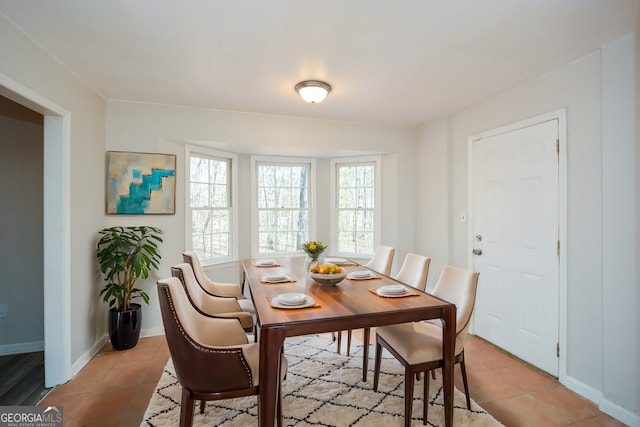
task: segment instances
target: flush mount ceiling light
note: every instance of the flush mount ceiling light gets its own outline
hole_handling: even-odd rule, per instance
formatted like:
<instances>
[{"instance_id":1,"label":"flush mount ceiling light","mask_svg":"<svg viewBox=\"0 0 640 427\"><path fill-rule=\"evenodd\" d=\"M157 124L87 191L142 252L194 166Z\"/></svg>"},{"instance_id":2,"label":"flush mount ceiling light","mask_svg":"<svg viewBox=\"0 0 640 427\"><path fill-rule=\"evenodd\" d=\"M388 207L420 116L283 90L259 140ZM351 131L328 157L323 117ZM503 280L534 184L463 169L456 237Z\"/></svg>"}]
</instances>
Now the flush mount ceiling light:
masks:
<instances>
[{"instance_id":1,"label":"flush mount ceiling light","mask_svg":"<svg viewBox=\"0 0 640 427\"><path fill-rule=\"evenodd\" d=\"M322 102L331 90L331 86L323 81L313 80L307 80L299 83L295 86L295 90L297 91L303 100L309 103L313 104Z\"/></svg>"}]
</instances>

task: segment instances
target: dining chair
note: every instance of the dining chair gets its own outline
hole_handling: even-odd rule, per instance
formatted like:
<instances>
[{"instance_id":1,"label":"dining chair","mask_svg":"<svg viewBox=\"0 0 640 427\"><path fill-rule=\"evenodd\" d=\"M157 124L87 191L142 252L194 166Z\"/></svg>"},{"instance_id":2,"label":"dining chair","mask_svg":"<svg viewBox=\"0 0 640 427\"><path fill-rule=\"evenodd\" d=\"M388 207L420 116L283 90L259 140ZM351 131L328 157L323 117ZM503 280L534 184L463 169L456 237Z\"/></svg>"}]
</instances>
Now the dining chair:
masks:
<instances>
[{"instance_id":1,"label":"dining chair","mask_svg":"<svg viewBox=\"0 0 640 427\"><path fill-rule=\"evenodd\" d=\"M197 281L201 288L211 295L221 297L233 297L237 299L242 310L252 313L255 313L255 308L252 301L244 296L240 286L234 283L227 283L212 281L207 275L204 270L197 254L192 251L187 251L183 253L183 262L190 264L192 268Z\"/></svg>"},{"instance_id":2,"label":"dining chair","mask_svg":"<svg viewBox=\"0 0 640 427\"><path fill-rule=\"evenodd\" d=\"M425 292L431 258L413 253L408 253L405 258L399 272L393 277L398 281ZM366 381L367 377L369 350L370 334L370 328L364 328L363 353L363 381Z\"/></svg>"},{"instance_id":3,"label":"dining chair","mask_svg":"<svg viewBox=\"0 0 640 427\"><path fill-rule=\"evenodd\" d=\"M377 247L372 257L364 266L372 270L385 275L390 275L392 265L395 252L395 248L388 246L384 246L382 245Z\"/></svg>"},{"instance_id":4,"label":"dining chair","mask_svg":"<svg viewBox=\"0 0 640 427\"><path fill-rule=\"evenodd\" d=\"M405 258L399 272L393 277L397 280L403 283L411 286L424 292L425 291L431 259L428 257L413 253L408 253Z\"/></svg>"},{"instance_id":5,"label":"dining chair","mask_svg":"<svg viewBox=\"0 0 640 427\"><path fill-rule=\"evenodd\" d=\"M363 266L389 277L390 274L395 252L395 248L389 246L380 245L376 249L371 259L365 264ZM350 356L350 348L352 337L352 330L347 330L347 348L346 355ZM342 331L337 331L337 353L341 354L341 345ZM368 338L369 329L368 328L363 331ZM369 341L367 337L366 341ZM368 351L367 356L368 358Z\"/></svg>"},{"instance_id":6,"label":"dining chair","mask_svg":"<svg viewBox=\"0 0 640 427\"><path fill-rule=\"evenodd\" d=\"M157 288L161 313L166 339L177 378L182 388L180 415L180 427L192 426L195 400L200 400L200 414L204 413L205 401L235 398L259 394L259 344L249 343L243 328L237 319L212 317L198 311L194 308L178 278L173 277L157 281ZM282 387L280 383L278 390L276 413L278 426L282 426ZM280 377L282 381L288 369L287 359L282 355L280 363Z\"/></svg>"},{"instance_id":7,"label":"dining chair","mask_svg":"<svg viewBox=\"0 0 640 427\"><path fill-rule=\"evenodd\" d=\"M442 332L442 327L428 322L415 322L378 327L376 333L376 348L373 389L377 392L381 358L383 348L387 349L405 368L404 385L405 396L404 415L404 426L409 426L411 422L414 381L414 376L424 372L423 424L427 424L429 388L430 377L425 373L443 367ZM460 364L467 406L469 410L471 409L464 355L464 345L467 337L472 312L474 307L479 273L469 270L447 265L443 269L432 294L455 305L456 309L456 324L455 363Z\"/></svg>"},{"instance_id":8,"label":"dining chair","mask_svg":"<svg viewBox=\"0 0 640 427\"><path fill-rule=\"evenodd\" d=\"M252 313L243 311L235 297L222 297L214 296L208 293L200 287L196 279L193 271L190 265L186 263L181 263L171 267L172 276L178 278L184 289L188 299L197 311L203 314L226 318L235 318L239 320L244 330L248 332L253 332L257 339L255 324Z\"/></svg>"}]
</instances>

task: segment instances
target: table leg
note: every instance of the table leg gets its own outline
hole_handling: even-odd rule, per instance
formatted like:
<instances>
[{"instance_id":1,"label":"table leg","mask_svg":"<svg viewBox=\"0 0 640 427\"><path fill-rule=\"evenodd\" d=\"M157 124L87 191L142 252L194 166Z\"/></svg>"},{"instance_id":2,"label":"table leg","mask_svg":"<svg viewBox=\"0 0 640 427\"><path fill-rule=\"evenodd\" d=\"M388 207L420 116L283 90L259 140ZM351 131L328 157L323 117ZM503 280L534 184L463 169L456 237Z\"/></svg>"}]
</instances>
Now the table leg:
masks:
<instances>
[{"instance_id":1,"label":"table leg","mask_svg":"<svg viewBox=\"0 0 640 427\"><path fill-rule=\"evenodd\" d=\"M455 360L456 317L456 309L453 305L444 309L443 318L443 360L444 360L442 372L443 378L443 387L445 419L445 427L453 427L454 372ZM425 381L428 381L425 374Z\"/></svg>"},{"instance_id":2,"label":"table leg","mask_svg":"<svg viewBox=\"0 0 640 427\"><path fill-rule=\"evenodd\" d=\"M366 327L363 331L364 335L363 360L363 382L366 382L367 380L368 365L370 337L370 328Z\"/></svg>"},{"instance_id":3,"label":"table leg","mask_svg":"<svg viewBox=\"0 0 640 427\"><path fill-rule=\"evenodd\" d=\"M258 412L258 425L261 427L273 427L275 421L276 413L275 409L278 402L277 395L280 384L280 367L281 353L285 337L284 328L263 328L260 329L260 353L259 382L260 386Z\"/></svg>"}]
</instances>

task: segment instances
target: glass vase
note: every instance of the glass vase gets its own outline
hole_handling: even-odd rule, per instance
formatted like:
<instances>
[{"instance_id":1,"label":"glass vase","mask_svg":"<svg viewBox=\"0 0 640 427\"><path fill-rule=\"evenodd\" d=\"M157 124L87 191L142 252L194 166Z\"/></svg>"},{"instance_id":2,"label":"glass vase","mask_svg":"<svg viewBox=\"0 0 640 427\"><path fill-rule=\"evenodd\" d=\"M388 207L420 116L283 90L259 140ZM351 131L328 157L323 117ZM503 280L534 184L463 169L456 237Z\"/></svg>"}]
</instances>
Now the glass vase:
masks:
<instances>
[{"instance_id":1,"label":"glass vase","mask_svg":"<svg viewBox=\"0 0 640 427\"><path fill-rule=\"evenodd\" d=\"M322 253L319 253L315 254L307 254L304 262L305 270L309 273L313 267L317 265L322 264L324 261L324 254Z\"/></svg>"}]
</instances>

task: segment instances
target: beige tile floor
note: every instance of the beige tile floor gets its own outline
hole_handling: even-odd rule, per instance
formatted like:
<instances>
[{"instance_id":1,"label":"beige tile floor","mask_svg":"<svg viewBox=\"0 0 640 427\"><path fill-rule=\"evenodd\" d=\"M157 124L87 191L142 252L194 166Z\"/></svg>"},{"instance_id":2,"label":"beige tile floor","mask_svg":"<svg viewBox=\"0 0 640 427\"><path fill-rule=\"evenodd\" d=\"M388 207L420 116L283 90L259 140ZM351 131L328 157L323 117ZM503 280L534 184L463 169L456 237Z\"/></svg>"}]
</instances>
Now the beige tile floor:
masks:
<instances>
[{"instance_id":1,"label":"beige tile floor","mask_svg":"<svg viewBox=\"0 0 640 427\"><path fill-rule=\"evenodd\" d=\"M599 411L595 405L562 386L553 378L523 363L479 338L471 336L465 347L467 369L471 397L497 419L509 427L534 427L569 426L588 427L625 425ZM64 426L118 426L127 427L140 425L152 393L169 356L167 345L164 337L141 338L136 348L125 351L113 351L108 343L68 384L56 387L40 404L49 406L63 405ZM456 367L456 386L462 390L460 370Z\"/></svg>"}]
</instances>

